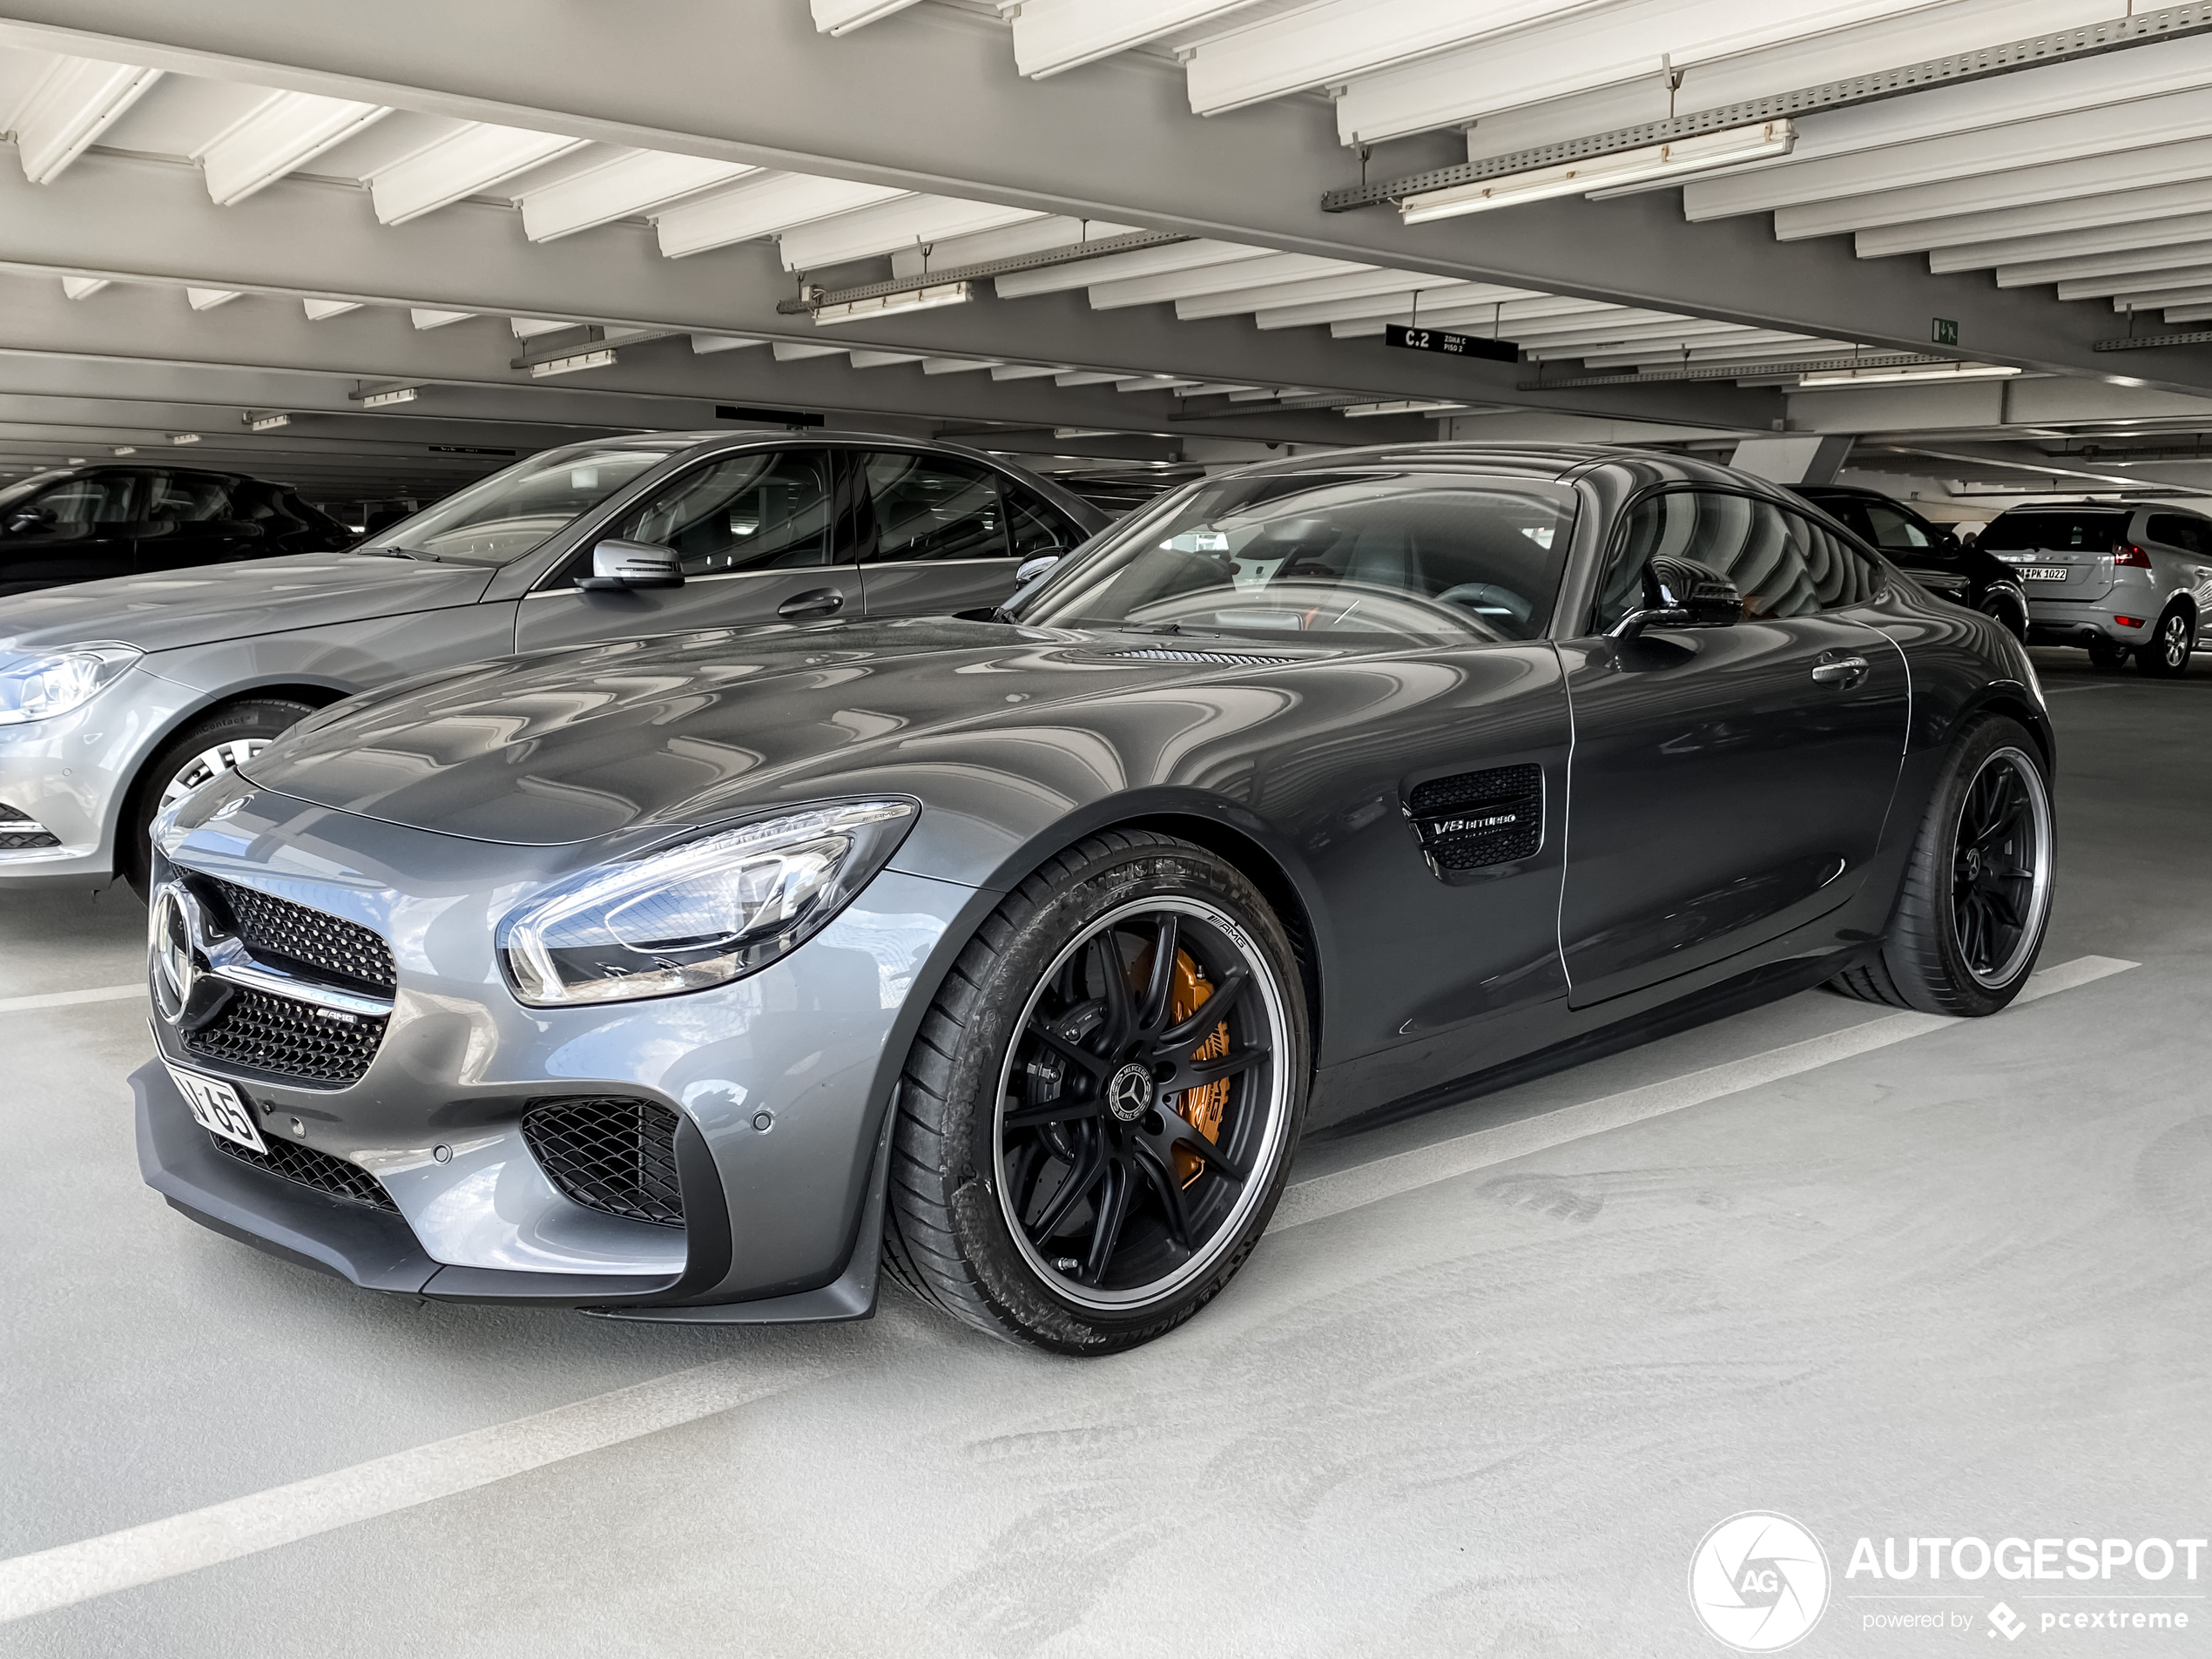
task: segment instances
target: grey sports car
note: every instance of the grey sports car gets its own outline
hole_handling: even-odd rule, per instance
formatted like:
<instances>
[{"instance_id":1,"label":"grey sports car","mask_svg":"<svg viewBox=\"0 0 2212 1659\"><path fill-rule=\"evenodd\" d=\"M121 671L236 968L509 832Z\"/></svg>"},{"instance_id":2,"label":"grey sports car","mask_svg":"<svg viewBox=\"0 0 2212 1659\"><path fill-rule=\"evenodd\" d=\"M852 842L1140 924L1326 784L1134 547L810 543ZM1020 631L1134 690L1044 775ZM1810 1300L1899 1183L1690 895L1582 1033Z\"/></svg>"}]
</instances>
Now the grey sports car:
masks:
<instances>
[{"instance_id":1,"label":"grey sports car","mask_svg":"<svg viewBox=\"0 0 2212 1659\"><path fill-rule=\"evenodd\" d=\"M2053 887L2050 724L2023 649L1994 621L1929 597L1816 509L1726 469L1633 451L1430 446L1293 460L1194 484L1125 520L985 619L792 624L539 653L420 678L315 717L157 822L151 950L158 1057L135 1075L145 1172L177 1208L232 1236L387 1291L570 1305L641 1319L745 1322L864 1317L883 1260L923 1297L991 1334L1086 1354L1157 1337L1219 1291L1261 1237L1302 1134L1420 1106L1662 1022L1827 981L1865 1000L1966 1015L1994 1012L2019 991L2039 953Z\"/></svg>"}]
</instances>

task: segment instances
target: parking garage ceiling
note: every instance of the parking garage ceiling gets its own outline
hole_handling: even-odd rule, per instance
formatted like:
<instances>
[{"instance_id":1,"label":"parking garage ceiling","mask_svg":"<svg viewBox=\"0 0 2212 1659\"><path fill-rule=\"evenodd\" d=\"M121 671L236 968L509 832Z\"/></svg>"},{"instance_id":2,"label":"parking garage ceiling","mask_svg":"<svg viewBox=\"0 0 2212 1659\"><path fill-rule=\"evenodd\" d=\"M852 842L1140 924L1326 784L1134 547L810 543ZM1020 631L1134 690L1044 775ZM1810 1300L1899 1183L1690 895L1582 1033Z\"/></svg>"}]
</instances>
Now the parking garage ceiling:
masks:
<instances>
[{"instance_id":1,"label":"parking garage ceiling","mask_svg":"<svg viewBox=\"0 0 2212 1659\"><path fill-rule=\"evenodd\" d=\"M17 155L0 165L0 474L113 454L177 455L286 479L330 500L432 496L543 444L612 431L817 421L936 434L1012 453L1152 462L1435 435L1634 439L1717 448L1776 430L1853 436L1858 464L1989 491L2212 490L2212 4L2131 10L2118 0L671 0L616 10L403 0L314 16L271 0L0 2L0 118ZM1399 347L1392 326L1471 337L1475 355Z\"/></svg>"}]
</instances>

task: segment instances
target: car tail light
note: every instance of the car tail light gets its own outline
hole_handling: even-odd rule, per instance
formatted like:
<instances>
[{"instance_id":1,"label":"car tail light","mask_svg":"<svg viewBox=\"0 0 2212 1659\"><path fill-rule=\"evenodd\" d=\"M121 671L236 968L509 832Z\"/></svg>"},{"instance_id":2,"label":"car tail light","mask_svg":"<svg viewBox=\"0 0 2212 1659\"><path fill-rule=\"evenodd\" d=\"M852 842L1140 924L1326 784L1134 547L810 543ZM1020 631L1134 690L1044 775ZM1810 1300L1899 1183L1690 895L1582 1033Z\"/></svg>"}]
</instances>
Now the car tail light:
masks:
<instances>
[{"instance_id":1,"label":"car tail light","mask_svg":"<svg viewBox=\"0 0 2212 1659\"><path fill-rule=\"evenodd\" d=\"M2151 562L2146 550L2138 545L2122 543L2114 545L2113 558L2115 566L2129 566L2148 570L2151 568Z\"/></svg>"},{"instance_id":2,"label":"car tail light","mask_svg":"<svg viewBox=\"0 0 2212 1659\"><path fill-rule=\"evenodd\" d=\"M2141 627L2144 623L2144 619L2119 615L2115 615L2114 620L2119 625L2129 628Z\"/></svg>"}]
</instances>

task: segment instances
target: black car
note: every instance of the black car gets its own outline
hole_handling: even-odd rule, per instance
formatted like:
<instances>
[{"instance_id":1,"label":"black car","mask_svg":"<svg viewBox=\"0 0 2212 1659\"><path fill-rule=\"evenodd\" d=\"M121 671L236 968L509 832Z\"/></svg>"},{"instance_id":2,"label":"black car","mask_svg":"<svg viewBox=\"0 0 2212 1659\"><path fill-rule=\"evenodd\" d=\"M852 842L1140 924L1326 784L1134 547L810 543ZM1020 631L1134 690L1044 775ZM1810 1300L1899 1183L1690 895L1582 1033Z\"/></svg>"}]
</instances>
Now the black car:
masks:
<instances>
[{"instance_id":1,"label":"black car","mask_svg":"<svg viewBox=\"0 0 2212 1659\"><path fill-rule=\"evenodd\" d=\"M1827 981L1860 999L1959 1016L2003 1008L2033 971L2054 883L2050 724L2023 648L1993 621L1938 600L1771 483L1687 459L1618 449L1430 445L1307 455L1190 484L1099 535L987 617L826 620L632 637L447 670L327 710L157 822L152 960L159 1058L137 1073L142 1167L172 1204L228 1234L387 1292L589 1307L629 1318L732 1323L862 1317L874 1306L880 1248L917 1293L991 1334L1077 1354L1123 1348L1169 1330L1217 1292L1262 1238L1302 1134L1453 1098L1499 1068L1581 1056L1655 1023Z\"/></svg>"},{"instance_id":2,"label":"black car","mask_svg":"<svg viewBox=\"0 0 2212 1659\"><path fill-rule=\"evenodd\" d=\"M2005 563L1978 548L1966 547L1952 529L1932 523L1903 503L1872 489L1842 485L1795 486L1792 492L1814 503L1880 550L1900 569L1932 593L1998 619L2016 638L2026 640L2029 623L2028 604L2016 575Z\"/></svg>"},{"instance_id":3,"label":"black car","mask_svg":"<svg viewBox=\"0 0 2212 1659\"><path fill-rule=\"evenodd\" d=\"M335 550L357 539L347 527L300 499L291 488L234 473L165 466L103 464L39 472L0 490L0 595L17 594L66 583L269 556Z\"/></svg>"}]
</instances>

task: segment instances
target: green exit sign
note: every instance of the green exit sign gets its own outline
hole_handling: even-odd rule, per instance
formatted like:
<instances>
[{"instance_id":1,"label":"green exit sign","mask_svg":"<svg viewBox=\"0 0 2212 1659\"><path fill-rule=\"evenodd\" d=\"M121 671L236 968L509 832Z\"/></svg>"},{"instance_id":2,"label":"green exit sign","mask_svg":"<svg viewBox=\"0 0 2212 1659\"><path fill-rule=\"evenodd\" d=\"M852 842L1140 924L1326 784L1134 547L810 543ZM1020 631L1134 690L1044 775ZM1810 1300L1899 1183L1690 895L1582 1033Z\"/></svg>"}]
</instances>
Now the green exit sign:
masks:
<instances>
[{"instance_id":1,"label":"green exit sign","mask_svg":"<svg viewBox=\"0 0 2212 1659\"><path fill-rule=\"evenodd\" d=\"M1959 325L1955 320L1935 318L1932 320L1932 342L1939 346L1956 347L1959 343Z\"/></svg>"}]
</instances>

